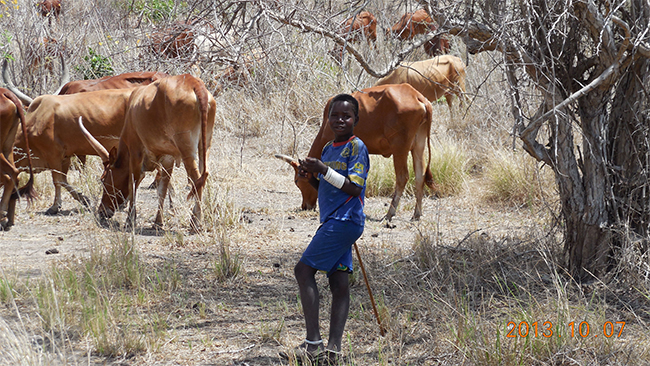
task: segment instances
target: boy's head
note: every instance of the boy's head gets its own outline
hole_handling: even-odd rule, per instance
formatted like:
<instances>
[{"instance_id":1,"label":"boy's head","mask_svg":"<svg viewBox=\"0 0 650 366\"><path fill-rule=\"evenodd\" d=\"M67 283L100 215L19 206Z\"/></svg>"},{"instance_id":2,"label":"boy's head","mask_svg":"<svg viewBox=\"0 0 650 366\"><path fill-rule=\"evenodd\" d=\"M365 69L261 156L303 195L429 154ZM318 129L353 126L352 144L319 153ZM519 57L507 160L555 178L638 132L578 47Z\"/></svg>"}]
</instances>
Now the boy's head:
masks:
<instances>
[{"instance_id":1,"label":"boy's head","mask_svg":"<svg viewBox=\"0 0 650 366\"><path fill-rule=\"evenodd\" d=\"M331 114L332 109L335 103L344 102L351 104L354 113L355 121L355 127L359 120L359 104L357 100L351 95L347 94L339 94L332 98L329 108L328 115Z\"/></svg>"}]
</instances>

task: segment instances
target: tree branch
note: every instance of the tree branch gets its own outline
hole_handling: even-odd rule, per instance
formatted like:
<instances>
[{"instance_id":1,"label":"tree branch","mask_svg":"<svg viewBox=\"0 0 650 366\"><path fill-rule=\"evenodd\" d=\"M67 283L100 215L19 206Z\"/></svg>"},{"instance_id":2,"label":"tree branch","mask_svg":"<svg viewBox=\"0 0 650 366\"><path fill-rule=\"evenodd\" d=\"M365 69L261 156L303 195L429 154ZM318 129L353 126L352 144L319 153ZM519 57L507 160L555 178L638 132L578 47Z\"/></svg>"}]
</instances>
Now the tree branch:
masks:
<instances>
[{"instance_id":1,"label":"tree branch","mask_svg":"<svg viewBox=\"0 0 650 366\"><path fill-rule=\"evenodd\" d=\"M371 67L363 56L356 48L351 45L349 41L337 33L318 26L314 26L304 22L294 19L291 13L289 17L282 16L275 12L269 9L265 9L266 14L272 19L283 24L298 28L304 31L320 34L333 40L350 52L364 70L373 77L381 78L387 75L391 72L403 61L405 57L415 49L443 32L430 33L425 37L414 43L397 54L397 55L384 70L378 71Z\"/></svg>"}]
</instances>

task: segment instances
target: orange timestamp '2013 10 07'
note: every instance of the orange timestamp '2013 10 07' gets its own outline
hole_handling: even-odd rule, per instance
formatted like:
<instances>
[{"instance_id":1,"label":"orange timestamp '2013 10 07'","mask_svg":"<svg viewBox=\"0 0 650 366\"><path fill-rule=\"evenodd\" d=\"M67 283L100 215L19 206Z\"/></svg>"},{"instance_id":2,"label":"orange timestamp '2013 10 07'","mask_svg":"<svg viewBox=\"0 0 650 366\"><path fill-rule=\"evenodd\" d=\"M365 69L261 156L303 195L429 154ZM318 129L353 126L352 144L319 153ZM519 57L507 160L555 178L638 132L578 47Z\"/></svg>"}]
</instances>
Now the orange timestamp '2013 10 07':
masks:
<instances>
[{"instance_id":1,"label":"orange timestamp '2013 10 07'","mask_svg":"<svg viewBox=\"0 0 650 366\"><path fill-rule=\"evenodd\" d=\"M561 337L562 335L558 330L558 326L554 326L551 321L529 323L525 321L518 323L510 321L506 324L507 338L515 338L520 337L524 338L530 336L535 337L539 336L549 338L554 336ZM567 336L572 337L587 337L591 335L597 337L601 334L596 331L592 331L592 327L586 320L579 323L575 322L570 322L566 324ZM615 336L620 338L626 323L625 321L606 321L602 326L602 335L608 338Z\"/></svg>"}]
</instances>

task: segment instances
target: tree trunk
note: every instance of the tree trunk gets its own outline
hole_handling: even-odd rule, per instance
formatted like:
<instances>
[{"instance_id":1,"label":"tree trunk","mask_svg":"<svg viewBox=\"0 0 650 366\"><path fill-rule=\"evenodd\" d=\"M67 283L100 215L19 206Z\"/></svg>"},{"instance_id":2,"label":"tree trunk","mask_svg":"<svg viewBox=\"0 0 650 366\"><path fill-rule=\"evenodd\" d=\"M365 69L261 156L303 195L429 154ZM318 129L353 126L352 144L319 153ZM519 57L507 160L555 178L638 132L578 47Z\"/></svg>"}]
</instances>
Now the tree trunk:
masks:
<instances>
[{"instance_id":1,"label":"tree trunk","mask_svg":"<svg viewBox=\"0 0 650 366\"><path fill-rule=\"evenodd\" d=\"M578 153L589 156L576 156L573 128L573 122L567 114L557 114L553 126L554 146L551 152L553 157L555 175L562 204L562 211L565 221L565 250L571 275L578 280L584 280L591 275L598 276L606 267L609 254L609 234L607 230L608 215L605 200L606 182L605 171L602 158L604 141L598 134L606 119L603 101L605 97L602 93L593 93L579 100L579 110L581 125L582 149L578 146Z\"/></svg>"},{"instance_id":2,"label":"tree trunk","mask_svg":"<svg viewBox=\"0 0 650 366\"><path fill-rule=\"evenodd\" d=\"M615 245L619 245L627 240L642 241L646 251L650 232L650 120L648 88L650 84L650 62L646 59L641 59L631 65L628 72L624 74L616 90L615 96L612 102L612 117L610 121L608 141L608 167L612 188L613 199L608 208L612 217L616 217L615 229L617 234L614 239Z\"/></svg>"}]
</instances>

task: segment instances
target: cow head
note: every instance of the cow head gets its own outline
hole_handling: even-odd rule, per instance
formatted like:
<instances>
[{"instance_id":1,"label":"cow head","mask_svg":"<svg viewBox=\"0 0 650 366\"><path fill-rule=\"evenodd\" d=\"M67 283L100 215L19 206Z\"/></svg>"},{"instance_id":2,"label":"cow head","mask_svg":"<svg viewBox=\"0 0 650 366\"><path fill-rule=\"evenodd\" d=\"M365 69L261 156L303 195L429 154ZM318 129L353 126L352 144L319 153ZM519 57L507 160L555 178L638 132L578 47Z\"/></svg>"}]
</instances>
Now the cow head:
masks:
<instances>
[{"instance_id":1,"label":"cow head","mask_svg":"<svg viewBox=\"0 0 650 366\"><path fill-rule=\"evenodd\" d=\"M291 165L295 172L294 181L296 185L301 192L302 196L302 203L301 207L303 210L314 209L316 208L316 206L318 195L318 191L308 182L311 177L311 173L308 173L308 177L302 177L298 174L300 166L299 162L295 159L285 155L280 154L276 154L275 157L285 161Z\"/></svg>"},{"instance_id":2,"label":"cow head","mask_svg":"<svg viewBox=\"0 0 650 366\"><path fill-rule=\"evenodd\" d=\"M102 159L104 163L104 171L101 177L101 181L103 186L103 192L98 209L97 214L101 222L113 216L116 211L122 208L130 197L131 193L130 186L130 173L128 149L122 149L118 152L116 148L111 149L110 153L102 146L96 138L90 134L84 126L81 117L79 117L78 124L84 136L93 148Z\"/></svg>"},{"instance_id":3,"label":"cow head","mask_svg":"<svg viewBox=\"0 0 650 366\"><path fill-rule=\"evenodd\" d=\"M101 177L103 192L97 212L100 222L112 217L116 211L122 209L125 205L126 201L130 198L131 192L130 193L129 165L128 152L119 154L115 147L110 151L108 160L104 160L104 171Z\"/></svg>"}]
</instances>

